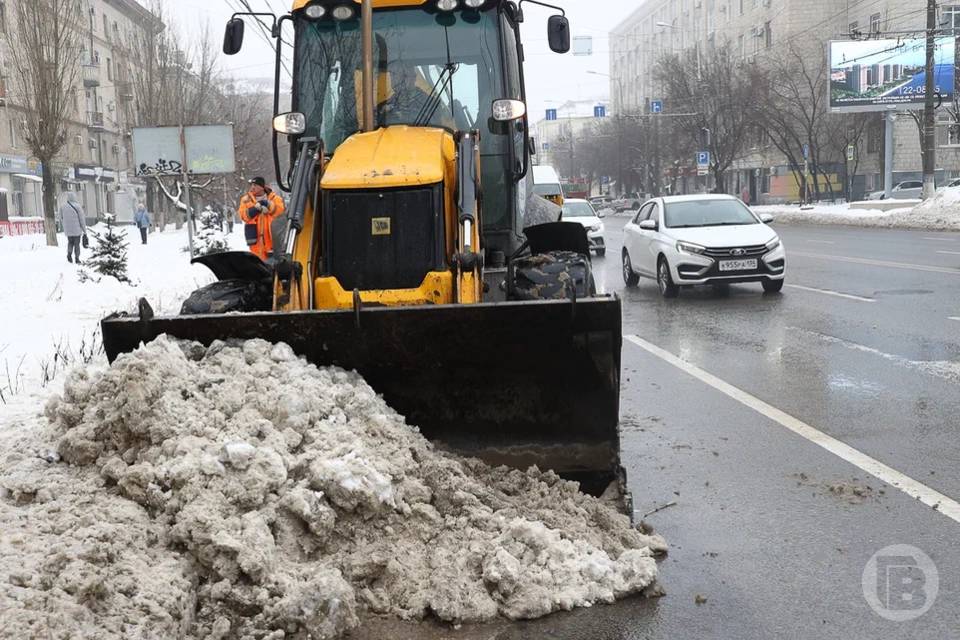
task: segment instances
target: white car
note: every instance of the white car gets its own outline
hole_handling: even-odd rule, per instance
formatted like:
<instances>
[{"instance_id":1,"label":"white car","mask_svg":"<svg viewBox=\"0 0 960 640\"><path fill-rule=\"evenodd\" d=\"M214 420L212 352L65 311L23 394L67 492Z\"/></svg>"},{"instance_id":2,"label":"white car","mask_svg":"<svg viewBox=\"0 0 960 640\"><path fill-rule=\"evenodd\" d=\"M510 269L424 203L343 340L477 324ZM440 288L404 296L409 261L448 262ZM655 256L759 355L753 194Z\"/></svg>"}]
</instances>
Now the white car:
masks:
<instances>
[{"instance_id":1,"label":"white car","mask_svg":"<svg viewBox=\"0 0 960 640\"><path fill-rule=\"evenodd\" d=\"M598 256L605 256L604 224L593 207L587 200L579 199L566 199L562 207L562 220L572 222L578 222L586 228L590 247Z\"/></svg>"},{"instance_id":2,"label":"white car","mask_svg":"<svg viewBox=\"0 0 960 640\"><path fill-rule=\"evenodd\" d=\"M917 199L921 197L923 183L920 181L905 181L898 184L892 189L891 199ZM881 190L869 194L867 200L885 200L885 191Z\"/></svg>"},{"instance_id":3,"label":"white car","mask_svg":"<svg viewBox=\"0 0 960 640\"><path fill-rule=\"evenodd\" d=\"M624 280L627 286L635 286L641 276L655 279L663 296L669 298L677 296L680 286L709 285L749 282L760 282L767 293L779 292L783 288L785 272L785 250L777 234L767 225L773 218L768 215L758 216L736 197L718 194L712 195L672 196L653 199L645 203L625 227L622 254Z\"/></svg>"}]
</instances>

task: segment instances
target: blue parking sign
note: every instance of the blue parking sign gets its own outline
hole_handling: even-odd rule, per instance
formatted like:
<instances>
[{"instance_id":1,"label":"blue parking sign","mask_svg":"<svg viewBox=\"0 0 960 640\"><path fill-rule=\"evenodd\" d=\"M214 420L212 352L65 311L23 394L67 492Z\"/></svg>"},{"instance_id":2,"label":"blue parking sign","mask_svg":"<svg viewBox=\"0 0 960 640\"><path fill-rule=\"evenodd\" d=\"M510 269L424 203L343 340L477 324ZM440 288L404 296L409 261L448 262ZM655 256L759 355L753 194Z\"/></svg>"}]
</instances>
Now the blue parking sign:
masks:
<instances>
[{"instance_id":1,"label":"blue parking sign","mask_svg":"<svg viewBox=\"0 0 960 640\"><path fill-rule=\"evenodd\" d=\"M697 163L698 167L704 167L709 166L710 162L710 151L699 151L697 154Z\"/></svg>"},{"instance_id":2,"label":"blue parking sign","mask_svg":"<svg viewBox=\"0 0 960 640\"><path fill-rule=\"evenodd\" d=\"M601 118L605 117L605 105L598 105L594 107L594 118Z\"/></svg>"},{"instance_id":3,"label":"blue parking sign","mask_svg":"<svg viewBox=\"0 0 960 640\"><path fill-rule=\"evenodd\" d=\"M546 121L553 121L557 120L557 109L546 109Z\"/></svg>"},{"instance_id":4,"label":"blue parking sign","mask_svg":"<svg viewBox=\"0 0 960 640\"><path fill-rule=\"evenodd\" d=\"M653 100L655 101L651 101L651 113L658 114L663 112L663 106L662 101L658 100Z\"/></svg>"}]
</instances>

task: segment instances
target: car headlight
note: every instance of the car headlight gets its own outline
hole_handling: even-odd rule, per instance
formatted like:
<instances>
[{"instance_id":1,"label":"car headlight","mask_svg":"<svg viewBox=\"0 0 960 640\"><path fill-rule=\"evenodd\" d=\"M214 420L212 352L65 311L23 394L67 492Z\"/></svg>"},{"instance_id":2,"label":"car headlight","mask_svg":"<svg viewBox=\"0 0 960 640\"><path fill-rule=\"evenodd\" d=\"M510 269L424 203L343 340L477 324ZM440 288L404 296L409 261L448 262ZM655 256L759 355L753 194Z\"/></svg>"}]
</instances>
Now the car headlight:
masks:
<instances>
[{"instance_id":1,"label":"car headlight","mask_svg":"<svg viewBox=\"0 0 960 640\"><path fill-rule=\"evenodd\" d=\"M602 223L598 223L588 227L588 231L591 232L599 232L603 231L603 227L604 228Z\"/></svg>"},{"instance_id":2,"label":"car headlight","mask_svg":"<svg viewBox=\"0 0 960 640\"><path fill-rule=\"evenodd\" d=\"M682 241L678 241L676 245L676 250L681 253L694 254L703 254L706 248L696 244Z\"/></svg>"},{"instance_id":3,"label":"car headlight","mask_svg":"<svg viewBox=\"0 0 960 640\"><path fill-rule=\"evenodd\" d=\"M782 241L777 237L766 244L767 251L772 251L780 246Z\"/></svg>"}]
</instances>

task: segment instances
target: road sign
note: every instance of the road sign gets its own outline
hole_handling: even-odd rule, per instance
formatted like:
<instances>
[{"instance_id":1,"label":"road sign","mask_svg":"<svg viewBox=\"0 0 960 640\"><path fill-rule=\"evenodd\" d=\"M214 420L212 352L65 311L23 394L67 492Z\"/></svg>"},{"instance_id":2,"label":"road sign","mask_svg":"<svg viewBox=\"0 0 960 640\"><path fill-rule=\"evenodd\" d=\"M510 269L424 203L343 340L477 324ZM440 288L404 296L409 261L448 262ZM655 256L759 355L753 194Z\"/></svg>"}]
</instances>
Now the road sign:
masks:
<instances>
[{"instance_id":1,"label":"road sign","mask_svg":"<svg viewBox=\"0 0 960 640\"><path fill-rule=\"evenodd\" d=\"M808 160L809 156L809 150L810 152L809 144L804 143L802 148L803 158Z\"/></svg>"},{"instance_id":2,"label":"road sign","mask_svg":"<svg viewBox=\"0 0 960 640\"><path fill-rule=\"evenodd\" d=\"M610 181L610 177L608 176L601 176L600 183L604 186L608 185Z\"/></svg>"},{"instance_id":3,"label":"road sign","mask_svg":"<svg viewBox=\"0 0 960 640\"><path fill-rule=\"evenodd\" d=\"M548 121L553 121L557 120L557 109L546 109L546 115L545 119Z\"/></svg>"},{"instance_id":4,"label":"road sign","mask_svg":"<svg viewBox=\"0 0 960 640\"><path fill-rule=\"evenodd\" d=\"M698 169L702 169L708 167L710 163L710 151L699 151L697 154L697 163Z\"/></svg>"},{"instance_id":5,"label":"road sign","mask_svg":"<svg viewBox=\"0 0 960 640\"><path fill-rule=\"evenodd\" d=\"M605 105L598 105L594 107L594 118L601 118L605 117Z\"/></svg>"},{"instance_id":6,"label":"road sign","mask_svg":"<svg viewBox=\"0 0 960 640\"><path fill-rule=\"evenodd\" d=\"M573 56L591 56L593 52L593 46L592 36L574 36L572 40Z\"/></svg>"},{"instance_id":7,"label":"road sign","mask_svg":"<svg viewBox=\"0 0 960 640\"><path fill-rule=\"evenodd\" d=\"M663 109L663 105L662 101L658 100L653 100L650 104L651 113L657 114L662 113Z\"/></svg>"},{"instance_id":8,"label":"road sign","mask_svg":"<svg viewBox=\"0 0 960 640\"><path fill-rule=\"evenodd\" d=\"M550 150L550 143L545 142L541 144L541 148L543 151L547 151Z\"/></svg>"},{"instance_id":9,"label":"road sign","mask_svg":"<svg viewBox=\"0 0 960 640\"><path fill-rule=\"evenodd\" d=\"M855 158L855 146L853 145L848 145L847 150L847 154L846 156L848 161L853 161Z\"/></svg>"},{"instance_id":10,"label":"road sign","mask_svg":"<svg viewBox=\"0 0 960 640\"><path fill-rule=\"evenodd\" d=\"M705 167L699 167L697 173L698 176L706 176L709 174L709 170Z\"/></svg>"}]
</instances>

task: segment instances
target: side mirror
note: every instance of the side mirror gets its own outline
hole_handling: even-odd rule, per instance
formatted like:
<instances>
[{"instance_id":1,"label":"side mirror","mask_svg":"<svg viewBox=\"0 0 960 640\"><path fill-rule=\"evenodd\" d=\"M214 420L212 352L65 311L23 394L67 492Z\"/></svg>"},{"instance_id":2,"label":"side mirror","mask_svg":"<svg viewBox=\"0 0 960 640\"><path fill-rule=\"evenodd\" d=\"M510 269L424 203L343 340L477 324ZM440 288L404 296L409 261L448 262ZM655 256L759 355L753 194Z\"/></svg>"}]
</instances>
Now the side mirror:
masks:
<instances>
[{"instance_id":1,"label":"side mirror","mask_svg":"<svg viewBox=\"0 0 960 640\"><path fill-rule=\"evenodd\" d=\"M606 217L606 214L605 214L603 209L601 209L596 211L596 214L598 218L602 219Z\"/></svg>"},{"instance_id":2,"label":"side mirror","mask_svg":"<svg viewBox=\"0 0 960 640\"><path fill-rule=\"evenodd\" d=\"M553 52L562 54L567 53L570 49L570 43L571 39L568 19L562 15L553 15L548 20L548 39L550 48Z\"/></svg>"},{"instance_id":3,"label":"side mirror","mask_svg":"<svg viewBox=\"0 0 960 640\"><path fill-rule=\"evenodd\" d=\"M530 136L528 139L528 145L530 155L533 156L537 155L537 146L534 137Z\"/></svg>"},{"instance_id":4,"label":"side mirror","mask_svg":"<svg viewBox=\"0 0 960 640\"><path fill-rule=\"evenodd\" d=\"M638 223L638 228L649 231L658 231L658 225L657 221L648 219L647 220L643 220Z\"/></svg>"},{"instance_id":5,"label":"side mirror","mask_svg":"<svg viewBox=\"0 0 960 640\"><path fill-rule=\"evenodd\" d=\"M276 116L273 120L273 127L276 132L288 135L298 135L303 134L306 128L305 115L299 112L288 112Z\"/></svg>"},{"instance_id":6,"label":"side mirror","mask_svg":"<svg viewBox=\"0 0 960 640\"><path fill-rule=\"evenodd\" d=\"M241 50L244 36L245 24L241 18L233 18L227 22L225 30L223 46L223 52L227 55L233 55L237 53Z\"/></svg>"},{"instance_id":7,"label":"side mirror","mask_svg":"<svg viewBox=\"0 0 960 640\"><path fill-rule=\"evenodd\" d=\"M770 214L761 214L759 217L761 222L765 224L769 224L773 222L774 221L774 217Z\"/></svg>"},{"instance_id":8,"label":"side mirror","mask_svg":"<svg viewBox=\"0 0 960 640\"><path fill-rule=\"evenodd\" d=\"M502 122L507 122L517 120L526 114L526 107L525 103L519 100L505 99L494 100L492 107L492 114L495 121Z\"/></svg>"}]
</instances>

